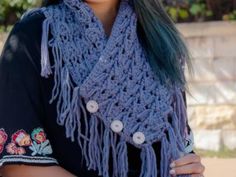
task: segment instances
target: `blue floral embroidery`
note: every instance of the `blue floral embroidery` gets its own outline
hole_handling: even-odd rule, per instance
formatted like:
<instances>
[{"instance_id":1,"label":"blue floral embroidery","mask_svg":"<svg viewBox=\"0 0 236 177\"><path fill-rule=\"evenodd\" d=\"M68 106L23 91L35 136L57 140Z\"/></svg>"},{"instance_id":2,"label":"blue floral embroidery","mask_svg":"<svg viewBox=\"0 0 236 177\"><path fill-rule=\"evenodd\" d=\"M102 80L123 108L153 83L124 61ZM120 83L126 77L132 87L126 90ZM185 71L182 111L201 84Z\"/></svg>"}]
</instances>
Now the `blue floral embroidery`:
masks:
<instances>
[{"instance_id":1,"label":"blue floral embroidery","mask_svg":"<svg viewBox=\"0 0 236 177\"><path fill-rule=\"evenodd\" d=\"M33 141L30 147L28 148L33 151L31 155L34 156L37 154L41 155L45 155L52 154L53 151L52 150L49 140L47 140L46 135L43 129L41 128L36 128L36 130L35 128L31 134L31 137Z\"/></svg>"},{"instance_id":2,"label":"blue floral embroidery","mask_svg":"<svg viewBox=\"0 0 236 177\"><path fill-rule=\"evenodd\" d=\"M52 154L52 149L50 145L49 140L46 140L46 141L40 144L38 144L35 142L34 141L30 147L29 147L33 152L32 151L31 155L34 156L37 154L41 155L45 155Z\"/></svg>"}]
</instances>

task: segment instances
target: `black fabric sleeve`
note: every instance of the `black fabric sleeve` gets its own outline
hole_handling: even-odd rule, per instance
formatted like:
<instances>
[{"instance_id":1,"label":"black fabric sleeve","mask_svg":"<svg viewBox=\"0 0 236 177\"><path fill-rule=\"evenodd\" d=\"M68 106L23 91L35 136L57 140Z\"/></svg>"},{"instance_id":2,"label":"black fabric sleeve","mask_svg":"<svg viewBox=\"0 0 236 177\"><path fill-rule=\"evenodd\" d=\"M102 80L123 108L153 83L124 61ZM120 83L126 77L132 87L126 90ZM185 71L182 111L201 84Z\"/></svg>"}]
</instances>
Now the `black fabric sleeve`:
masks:
<instances>
[{"instance_id":1,"label":"black fabric sleeve","mask_svg":"<svg viewBox=\"0 0 236 177\"><path fill-rule=\"evenodd\" d=\"M0 59L0 167L6 164L18 164L41 165L58 165L57 161L53 156L53 150L49 140L46 134L47 130L45 130L40 120L44 117L44 112L42 104L39 78L40 76L37 63L40 63L40 52L39 45L36 41L35 37L41 34L36 34L35 25L37 18L32 16L28 18L17 22L10 33L3 49Z\"/></svg>"},{"instance_id":2,"label":"black fabric sleeve","mask_svg":"<svg viewBox=\"0 0 236 177\"><path fill-rule=\"evenodd\" d=\"M186 131L185 144L185 152L190 153L195 153L193 149L194 147L194 138L192 130L188 122L188 118L187 121L186 125L186 129L185 133ZM187 103L186 92L183 92L183 97L185 104L186 110L187 108Z\"/></svg>"}]
</instances>

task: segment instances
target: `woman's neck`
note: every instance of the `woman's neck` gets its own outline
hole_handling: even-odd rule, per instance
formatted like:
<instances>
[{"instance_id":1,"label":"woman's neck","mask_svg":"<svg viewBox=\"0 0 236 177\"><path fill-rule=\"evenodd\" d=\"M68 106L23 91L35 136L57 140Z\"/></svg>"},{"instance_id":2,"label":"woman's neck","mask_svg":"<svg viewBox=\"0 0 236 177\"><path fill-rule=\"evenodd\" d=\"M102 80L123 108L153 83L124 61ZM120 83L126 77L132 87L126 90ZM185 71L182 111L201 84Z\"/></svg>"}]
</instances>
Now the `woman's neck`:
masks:
<instances>
[{"instance_id":1,"label":"woman's neck","mask_svg":"<svg viewBox=\"0 0 236 177\"><path fill-rule=\"evenodd\" d=\"M102 23L106 34L109 36L111 32L113 24L115 20L118 10L119 4L119 0L105 0L101 2L98 2L94 0L86 0L85 2L92 8L95 14L100 20Z\"/></svg>"}]
</instances>

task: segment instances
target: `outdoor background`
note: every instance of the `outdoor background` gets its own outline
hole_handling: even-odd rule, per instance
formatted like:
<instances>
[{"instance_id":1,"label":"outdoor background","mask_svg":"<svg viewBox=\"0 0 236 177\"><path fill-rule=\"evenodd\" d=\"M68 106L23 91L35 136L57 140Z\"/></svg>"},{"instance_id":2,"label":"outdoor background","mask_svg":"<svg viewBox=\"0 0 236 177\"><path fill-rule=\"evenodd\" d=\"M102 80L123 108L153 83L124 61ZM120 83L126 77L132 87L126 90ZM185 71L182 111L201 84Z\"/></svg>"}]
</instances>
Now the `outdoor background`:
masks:
<instances>
[{"instance_id":1,"label":"outdoor background","mask_svg":"<svg viewBox=\"0 0 236 177\"><path fill-rule=\"evenodd\" d=\"M194 72L191 77L186 70L189 85L190 93L187 97L188 107L189 122L194 132L195 144L195 151L201 155L206 168L205 177L236 177L236 0L163 0L166 10L174 21L176 22L177 26L183 35L190 50L194 68ZM23 12L32 8L40 6L42 2L41 0L0 0L0 53L8 34L15 22L19 19Z\"/></svg>"}]
</instances>

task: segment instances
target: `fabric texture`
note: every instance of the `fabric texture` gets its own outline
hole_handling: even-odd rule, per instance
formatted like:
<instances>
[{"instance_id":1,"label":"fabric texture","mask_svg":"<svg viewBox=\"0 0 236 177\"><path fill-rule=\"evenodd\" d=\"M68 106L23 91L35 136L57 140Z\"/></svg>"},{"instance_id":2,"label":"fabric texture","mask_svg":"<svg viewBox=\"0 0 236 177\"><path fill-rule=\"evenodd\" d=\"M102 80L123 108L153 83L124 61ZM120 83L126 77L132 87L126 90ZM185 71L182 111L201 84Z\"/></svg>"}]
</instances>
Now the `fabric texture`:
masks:
<instances>
[{"instance_id":1,"label":"fabric texture","mask_svg":"<svg viewBox=\"0 0 236 177\"><path fill-rule=\"evenodd\" d=\"M121 0L119 11L108 40L101 23L96 17L90 7L85 3L79 0L65 0L58 5L40 9L44 13L46 18L43 24L43 29L41 51L41 76L48 78L54 71L54 79L55 83L52 93L50 104L57 99L57 124L66 126L66 137L71 138L72 142L76 140L79 144L88 169L98 170L99 174L105 177L109 177L109 155L112 154L113 160L113 177L127 177L128 167L127 142L141 150L140 156L142 163L140 177L155 177L159 175L162 177L169 177L169 165L171 161L180 157L182 153L190 153L191 148L186 149L187 129L187 120L186 109L182 94L183 90L182 86L174 83L166 85L162 83L154 76L150 66L147 61L147 56L138 39L136 31L137 25L137 18L133 8L127 0ZM157 160L152 144L156 142L161 142L161 147L160 170L157 170ZM120 132L115 132L111 127L116 120L122 128ZM55 64L51 65L48 51L51 47ZM85 131L81 132L81 125L82 117L85 124ZM83 96L87 106L93 106L89 108L81 104ZM91 114L87 116L86 109L90 110ZM49 40L49 30L52 34L52 38Z\"/></svg>"}]
</instances>

